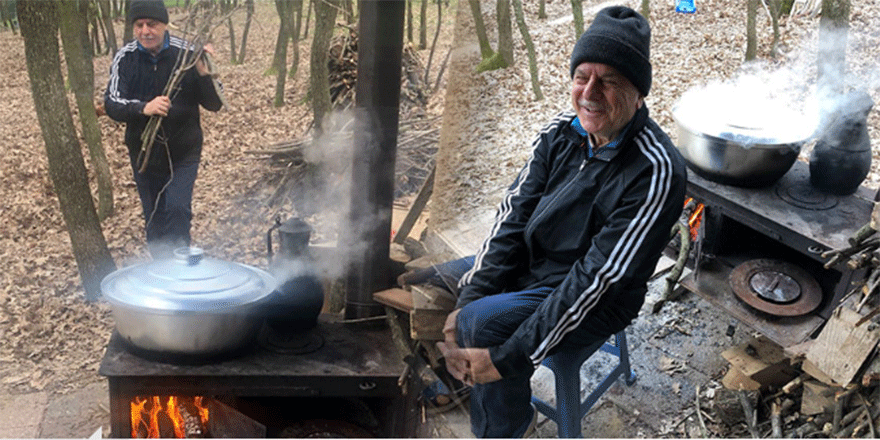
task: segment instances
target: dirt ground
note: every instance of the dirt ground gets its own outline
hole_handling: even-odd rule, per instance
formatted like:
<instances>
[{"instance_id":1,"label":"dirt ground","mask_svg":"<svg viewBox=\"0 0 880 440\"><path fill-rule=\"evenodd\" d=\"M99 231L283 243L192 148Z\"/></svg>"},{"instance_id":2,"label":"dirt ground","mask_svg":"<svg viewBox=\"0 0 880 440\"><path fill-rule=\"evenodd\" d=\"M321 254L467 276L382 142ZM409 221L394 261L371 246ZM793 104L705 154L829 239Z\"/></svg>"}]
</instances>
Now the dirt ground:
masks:
<instances>
[{"instance_id":1,"label":"dirt ground","mask_svg":"<svg viewBox=\"0 0 880 440\"><path fill-rule=\"evenodd\" d=\"M0 95L5 105L0 108L0 134L4 147L0 153L0 257L4 267L0 282L0 395L47 392L56 402L74 390L86 389L104 381L96 371L114 324L106 303L86 303L65 226L47 169L45 152L30 93L21 36L0 30ZM248 151L306 136L311 116L305 99L309 44L302 41L299 74L287 83L285 107L272 107L275 79L264 75L274 49L277 18L272 2L260 1L248 41L247 58L243 64L230 64L228 43L214 44L229 107L218 113L203 112L203 126L206 134L203 160L195 191L193 241L213 257L265 267L265 233L276 216L303 215L316 229L314 240L327 242L335 237L335 213L319 212L317 206L283 195L279 201L274 193L283 171L275 163ZM457 89L471 105L484 110L482 119L466 121L456 133L440 142L457 148L444 150L458 157L456 172L439 179L431 214L448 222L460 221L475 211L492 210L500 193L527 157L529 140L548 117L568 107L568 57L575 38L567 0L547 0L548 19L537 20L537 2L525 2L526 15L537 48L544 101L532 101L524 44L516 44L516 67L477 75L467 70L476 60L455 57L437 91L431 95L423 111L427 118L440 116L444 111L446 78L465 74L470 86ZM671 105L687 90L710 81L738 75L745 46L745 11L741 1L731 0L698 1L696 15L676 14L668 3L652 5L654 85L647 102L657 122L672 134ZM141 212L122 138L124 127L104 117L101 121L105 147L114 181L116 214L101 224L109 247L119 268L148 258L143 240ZM848 58L857 83L867 88L876 101L880 99L879 53L880 4L853 2ZM814 58L819 18L795 17L782 20L782 56L771 57L769 43L772 35L766 13L759 11L759 57L767 68ZM344 172L344 142L324 144L306 157L326 170L327 191L307 196L330 207L344 202L334 184ZM444 8L443 30L433 65L438 67L452 42L452 22L455 14ZM107 84L110 55L95 58L96 101ZM873 146L880 142L880 113L875 108L868 120ZM486 22L493 22L494 1L482 1ZM877 157L867 186L878 186ZM599 1L585 1L586 22ZM219 27L216 41L225 42L225 27ZM816 72L806 69L800 73L809 82ZM418 51L423 61L428 60L428 51ZM454 53L472 57L472 49ZM243 23L243 12L235 18ZM637 8L637 2L623 2Z\"/></svg>"}]
</instances>

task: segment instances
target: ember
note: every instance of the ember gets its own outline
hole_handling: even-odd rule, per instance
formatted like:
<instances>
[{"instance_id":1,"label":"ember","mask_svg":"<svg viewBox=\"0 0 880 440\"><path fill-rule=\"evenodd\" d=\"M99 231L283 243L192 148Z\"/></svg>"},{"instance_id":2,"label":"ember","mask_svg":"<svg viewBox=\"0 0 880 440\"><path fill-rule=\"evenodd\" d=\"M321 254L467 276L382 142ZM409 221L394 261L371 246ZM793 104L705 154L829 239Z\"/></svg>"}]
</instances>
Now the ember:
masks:
<instances>
[{"instance_id":1,"label":"ember","mask_svg":"<svg viewBox=\"0 0 880 440\"><path fill-rule=\"evenodd\" d=\"M190 398L174 396L153 396L147 397L137 396L130 402L131 416L131 438L181 438L204 437L209 417L209 411L203 403L203 396L197 396Z\"/></svg>"}]
</instances>

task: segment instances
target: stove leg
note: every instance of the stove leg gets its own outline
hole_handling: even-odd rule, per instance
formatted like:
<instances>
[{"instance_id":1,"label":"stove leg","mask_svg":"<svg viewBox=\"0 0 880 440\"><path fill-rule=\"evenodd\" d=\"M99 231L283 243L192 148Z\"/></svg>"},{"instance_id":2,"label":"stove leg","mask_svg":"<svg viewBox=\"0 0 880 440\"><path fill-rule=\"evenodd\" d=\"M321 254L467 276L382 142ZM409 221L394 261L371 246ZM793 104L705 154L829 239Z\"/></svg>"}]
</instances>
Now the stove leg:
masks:
<instances>
[{"instance_id":1,"label":"stove leg","mask_svg":"<svg viewBox=\"0 0 880 440\"><path fill-rule=\"evenodd\" d=\"M131 396L123 395L118 379L110 377L109 382L110 406L111 422L110 426L111 430L110 436L113 438L131 438L131 425L130 404Z\"/></svg>"}]
</instances>

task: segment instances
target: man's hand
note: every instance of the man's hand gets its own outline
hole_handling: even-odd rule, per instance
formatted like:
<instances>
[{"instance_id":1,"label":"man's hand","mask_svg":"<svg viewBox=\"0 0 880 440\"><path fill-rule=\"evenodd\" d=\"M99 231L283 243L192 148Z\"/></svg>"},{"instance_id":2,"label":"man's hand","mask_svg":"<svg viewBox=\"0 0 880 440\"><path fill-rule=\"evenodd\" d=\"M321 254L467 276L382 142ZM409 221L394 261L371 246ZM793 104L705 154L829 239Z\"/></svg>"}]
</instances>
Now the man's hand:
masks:
<instances>
[{"instance_id":1,"label":"man's hand","mask_svg":"<svg viewBox=\"0 0 880 440\"><path fill-rule=\"evenodd\" d=\"M171 100L166 96L157 96L150 101L146 104L143 110L143 114L147 116L151 116L156 115L166 117L171 106Z\"/></svg>"},{"instance_id":2,"label":"man's hand","mask_svg":"<svg viewBox=\"0 0 880 440\"><path fill-rule=\"evenodd\" d=\"M493 382L501 379L502 377L492 362L488 348L451 348L444 342L438 342L437 346L445 358L447 369L455 378L470 386L478 383L483 384Z\"/></svg>"},{"instance_id":3,"label":"man's hand","mask_svg":"<svg viewBox=\"0 0 880 440\"><path fill-rule=\"evenodd\" d=\"M199 75L202 76L210 75L212 73L206 64L205 59L208 56L213 56L214 52L213 45L209 43L203 46L204 54L197 60L196 65L196 69Z\"/></svg>"}]
</instances>

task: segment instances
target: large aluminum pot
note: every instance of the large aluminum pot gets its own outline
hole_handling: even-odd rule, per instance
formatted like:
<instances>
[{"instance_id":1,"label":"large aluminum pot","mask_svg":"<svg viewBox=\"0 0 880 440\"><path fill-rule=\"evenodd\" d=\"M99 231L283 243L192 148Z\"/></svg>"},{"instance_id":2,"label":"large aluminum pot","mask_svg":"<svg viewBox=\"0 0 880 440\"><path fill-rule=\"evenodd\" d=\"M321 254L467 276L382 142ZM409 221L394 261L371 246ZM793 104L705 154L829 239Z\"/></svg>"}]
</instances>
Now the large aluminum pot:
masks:
<instances>
[{"instance_id":1,"label":"large aluminum pot","mask_svg":"<svg viewBox=\"0 0 880 440\"><path fill-rule=\"evenodd\" d=\"M265 271L249 266L204 257L202 249L195 248L182 248L175 251L174 259L139 264L118 270L105 277L101 285L102 293L111 305L117 331L130 344L145 351L185 357L210 357L236 350L253 341L263 322L263 315L259 311L259 303L272 293L276 285L274 277Z\"/></svg>"},{"instance_id":2,"label":"large aluminum pot","mask_svg":"<svg viewBox=\"0 0 880 440\"><path fill-rule=\"evenodd\" d=\"M678 136L678 148L690 169L704 178L724 184L747 187L767 186L777 181L790 169L799 155L801 148L812 135L814 130L813 122L778 102L748 99L748 110L744 110L731 99L727 100L703 95L697 96L686 94L673 110ZM730 93L745 93L740 90L734 90Z\"/></svg>"}]
</instances>

